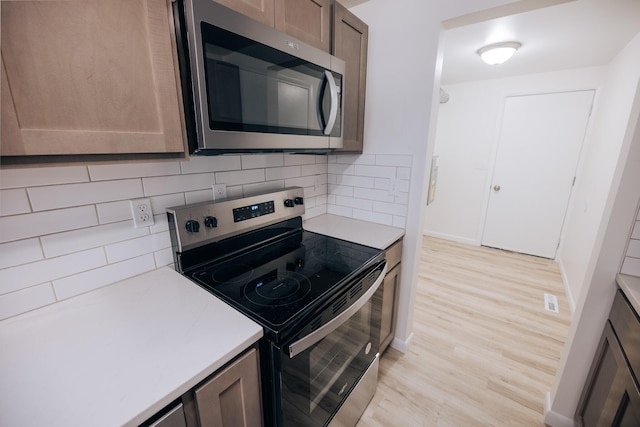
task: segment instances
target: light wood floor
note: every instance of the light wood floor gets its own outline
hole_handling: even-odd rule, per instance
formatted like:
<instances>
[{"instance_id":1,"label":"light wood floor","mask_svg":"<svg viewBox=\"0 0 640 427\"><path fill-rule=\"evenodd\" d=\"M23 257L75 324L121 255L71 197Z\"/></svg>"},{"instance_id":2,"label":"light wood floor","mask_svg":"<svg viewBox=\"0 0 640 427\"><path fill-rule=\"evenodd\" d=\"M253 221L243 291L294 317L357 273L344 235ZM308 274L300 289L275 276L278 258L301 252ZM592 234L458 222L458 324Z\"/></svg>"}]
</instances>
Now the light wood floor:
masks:
<instances>
[{"instance_id":1,"label":"light wood floor","mask_svg":"<svg viewBox=\"0 0 640 427\"><path fill-rule=\"evenodd\" d=\"M569 326L570 314L558 268L553 261L488 248L466 245L433 238L424 237L413 327L415 336L408 352L403 354L390 347L381 358L379 383L375 396L359 422L357 427L390 426L398 427L413 426L544 426L543 419L545 393L550 389ZM560 315L545 310L543 296L545 292L558 296Z\"/></svg>"}]
</instances>

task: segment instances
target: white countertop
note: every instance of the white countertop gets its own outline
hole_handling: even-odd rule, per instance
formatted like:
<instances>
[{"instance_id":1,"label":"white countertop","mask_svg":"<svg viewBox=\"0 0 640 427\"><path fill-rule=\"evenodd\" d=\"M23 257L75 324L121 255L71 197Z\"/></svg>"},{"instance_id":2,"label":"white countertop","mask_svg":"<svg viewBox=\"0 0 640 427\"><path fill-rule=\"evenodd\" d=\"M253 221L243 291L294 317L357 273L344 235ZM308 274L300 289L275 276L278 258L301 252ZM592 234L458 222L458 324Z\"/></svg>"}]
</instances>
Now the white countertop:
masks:
<instances>
[{"instance_id":1,"label":"white countertop","mask_svg":"<svg viewBox=\"0 0 640 427\"><path fill-rule=\"evenodd\" d=\"M303 226L305 230L318 233L380 249L385 249L399 239L404 236L405 231L401 228L375 223L337 215L325 214L306 220Z\"/></svg>"},{"instance_id":2,"label":"white countertop","mask_svg":"<svg viewBox=\"0 0 640 427\"><path fill-rule=\"evenodd\" d=\"M166 267L0 322L0 426L92 426L137 425L218 369L263 336L261 327L173 270Z\"/></svg>"},{"instance_id":3,"label":"white countertop","mask_svg":"<svg viewBox=\"0 0 640 427\"><path fill-rule=\"evenodd\" d=\"M624 293L627 298L630 302L637 313L640 313L640 278L628 275L618 274L616 278L617 283Z\"/></svg>"}]
</instances>

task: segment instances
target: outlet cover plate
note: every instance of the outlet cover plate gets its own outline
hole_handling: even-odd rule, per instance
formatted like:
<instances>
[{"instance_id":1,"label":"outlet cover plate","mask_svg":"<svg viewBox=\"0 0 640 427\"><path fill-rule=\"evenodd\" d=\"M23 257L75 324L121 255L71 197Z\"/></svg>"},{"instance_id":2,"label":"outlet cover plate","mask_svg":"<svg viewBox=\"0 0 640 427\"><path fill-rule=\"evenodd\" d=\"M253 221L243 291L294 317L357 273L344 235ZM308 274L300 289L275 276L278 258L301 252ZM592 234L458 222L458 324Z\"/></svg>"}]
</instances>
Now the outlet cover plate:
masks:
<instances>
[{"instance_id":1,"label":"outlet cover plate","mask_svg":"<svg viewBox=\"0 0 640 427\"><path fill-rule=\"evenodd\" d=\"M154 219L149 198L142 198L130 200L130 205L135 228L140 228L150 226L154 224Z\"/></svg>"}]
</instances>

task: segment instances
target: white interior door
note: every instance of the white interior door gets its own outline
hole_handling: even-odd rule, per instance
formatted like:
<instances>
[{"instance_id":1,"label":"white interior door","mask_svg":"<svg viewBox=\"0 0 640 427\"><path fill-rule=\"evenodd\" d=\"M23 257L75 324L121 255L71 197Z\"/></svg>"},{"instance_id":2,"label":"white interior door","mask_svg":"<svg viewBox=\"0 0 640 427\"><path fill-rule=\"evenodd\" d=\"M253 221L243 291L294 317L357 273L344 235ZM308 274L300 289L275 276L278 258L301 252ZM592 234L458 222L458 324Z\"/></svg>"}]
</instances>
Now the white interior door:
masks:
<instances>
[{"instance_id":1,"label":"white interior door","mask_svg":"<svg viewBox=\"0 0 640 427\"><path fill-rule=\"evenodd\" d=\"M483 245L549 258L555 257L567 207L591 109L594 91L582 91L508 97L505 103L496 159L482 241Z\"/></svg>"}]
</instances>

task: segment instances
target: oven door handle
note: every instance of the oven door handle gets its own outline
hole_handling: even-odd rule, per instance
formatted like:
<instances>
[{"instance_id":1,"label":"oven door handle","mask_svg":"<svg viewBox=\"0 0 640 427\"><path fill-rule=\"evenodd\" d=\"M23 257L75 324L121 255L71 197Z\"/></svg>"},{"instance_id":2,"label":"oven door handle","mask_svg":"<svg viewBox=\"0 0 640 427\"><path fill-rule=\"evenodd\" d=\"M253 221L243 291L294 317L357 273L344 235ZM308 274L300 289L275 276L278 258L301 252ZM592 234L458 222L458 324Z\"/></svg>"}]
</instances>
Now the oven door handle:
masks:
<instances>
[{"instance_id":1,"label":"oven door handle","mask_svg":"<svg viewBox=\"0 0 640 427\"><path fill-rule=\"evenodd\" d=\"M381 273L372 286L353 304L343 312L318 329L289 345L289 351L290 359L301 353L324 338L335 330L345 322L349 318L365 305L375 293L383 281L387 271L387 264L386 261Z\"/></svg>"}]
</instances>

